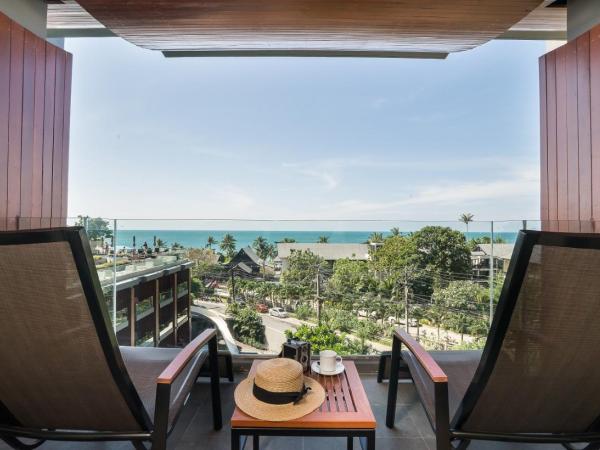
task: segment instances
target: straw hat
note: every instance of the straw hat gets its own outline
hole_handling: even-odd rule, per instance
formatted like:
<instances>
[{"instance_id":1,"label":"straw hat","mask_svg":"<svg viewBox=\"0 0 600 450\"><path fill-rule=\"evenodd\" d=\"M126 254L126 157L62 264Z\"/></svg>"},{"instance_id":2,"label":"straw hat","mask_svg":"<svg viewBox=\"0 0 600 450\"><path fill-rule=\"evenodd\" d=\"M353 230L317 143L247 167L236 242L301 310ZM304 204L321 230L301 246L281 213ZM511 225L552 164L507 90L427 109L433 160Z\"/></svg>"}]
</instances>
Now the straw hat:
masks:
<instances>
[{"instance_id":1,"label":"straw hat","mask_svg":"<svg viewBox=\"0 0 600 450\"><path fill-rule=\"evenodd\" d=\"M317 409L325 399L325 393L323 388L316 380L304 376L302 365L294 360L286 358L278 358L262 362L257 366L255 374L242 381L236 388L234 395L236 405L245 413L258 419L270 421L284 421L299 418Z\"/></svg>"}]
</instances>

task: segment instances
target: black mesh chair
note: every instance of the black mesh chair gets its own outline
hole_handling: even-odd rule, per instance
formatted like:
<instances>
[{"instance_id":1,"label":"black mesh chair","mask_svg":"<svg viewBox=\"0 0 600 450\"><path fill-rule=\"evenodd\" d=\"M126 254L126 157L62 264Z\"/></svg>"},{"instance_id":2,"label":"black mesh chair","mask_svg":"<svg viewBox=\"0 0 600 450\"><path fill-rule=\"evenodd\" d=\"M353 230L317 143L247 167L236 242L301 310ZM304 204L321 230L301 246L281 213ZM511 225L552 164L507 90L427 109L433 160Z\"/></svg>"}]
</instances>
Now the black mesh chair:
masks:
<instances>
[{"instance_id":1,"label":"black mesh chair","mask_svg":"<svg viewBox=\"0 0 600 450\"><path fill-rule=\"evenodd\" d=\"M600 449L600 286L600 235L521 231L518 237L513 256L486 344L483 351L427 352L412 338L400 329L394 334L386 423L389 428L394 426L399 360L403 360L408 366L416 389L436 436L436 449L466 449L472 440L484 440L529 443L558 443L569 449L576 443L585 443L585 449Z\"/></svg>"},{"instance_id":2,"label":"black mesh chair","mask_svg":"<svg viewBox=\"0 0 600 450\"><path fill-rule=\"evenodd\" d=\"M17 450L34 448L47 440L84 441L130 441L136 449L146 449L146 441L155 450L166 450L167 437L193 386L204 361L209 357L211 364L211 389L214 427L219 430L222 424L218 374L216 330L206 330L184 348L155 348L119 347L108 316L107 307L94 265L88 240L82 227L0 233L0 438ZM24 442L23 438L33 439L34 443Z\"/></svg>"}]
</instances>

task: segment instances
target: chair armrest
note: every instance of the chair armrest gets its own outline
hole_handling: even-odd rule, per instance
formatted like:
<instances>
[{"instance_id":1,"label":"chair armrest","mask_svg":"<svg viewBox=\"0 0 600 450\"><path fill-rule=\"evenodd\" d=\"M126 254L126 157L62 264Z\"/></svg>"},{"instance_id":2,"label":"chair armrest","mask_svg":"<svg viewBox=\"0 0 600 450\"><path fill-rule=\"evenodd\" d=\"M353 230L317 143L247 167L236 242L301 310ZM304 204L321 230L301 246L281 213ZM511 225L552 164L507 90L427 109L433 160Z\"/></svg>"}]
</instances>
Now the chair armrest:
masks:
<instances>
[{"instance_id":1,"label":"chair armrest","mask_svg":"<svg viewBox=\"0 0 600 450\"><path fill-rule=\"evenodd\" d=\"M189 362L198 352L202 348L212 339L216 339L217 333L215 329L208 329L203 332L181 350L173 360L162 372L157 379L157 384L171 384L183 370Z\"/></svg>"},{"instance_id":2,"label":"chair armrest","mask_svg":"<svg viewBox=\"0 0 600 450\"><path fill-rule=\"evenodd\" d=\"M442 369L425 349L411 336L403 329L397 328L394 332L394 337L400 340L410 351L429 376L434 383L447 383L448 377Z\"/></svg>"}]
</instances>

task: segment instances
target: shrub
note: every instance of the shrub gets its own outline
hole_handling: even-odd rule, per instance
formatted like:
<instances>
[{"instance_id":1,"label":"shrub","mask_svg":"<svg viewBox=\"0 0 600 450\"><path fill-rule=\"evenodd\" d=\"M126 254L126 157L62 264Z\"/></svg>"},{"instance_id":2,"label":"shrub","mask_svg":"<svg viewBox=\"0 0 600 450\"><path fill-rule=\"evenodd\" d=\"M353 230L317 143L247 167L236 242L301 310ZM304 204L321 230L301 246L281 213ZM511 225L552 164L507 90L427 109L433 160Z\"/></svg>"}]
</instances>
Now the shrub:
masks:
<instances>
[{"instance_id":1,"label":"shrub","mask_svg":"<svg viewBox=\"0 0 600 450\"><path fill-rule=\"evenodd\" d=\"M359 342L353 341L347 338L343 335L339 335L327 325L322 325L313 327L306 325L302 325L294 332L290 330L286 330L286 336L289 338L296 338L310 343L312 352L316 354L323 350L328 349L336 351L340 355L362 354L367 350Z\"/></svg>"},{"instance_id":2,"label":"shrub","mask_svg":"<svg viewBox=\"0 0 600 450\"><path fill-rule=\"evenodd\" d=\"M228 309L233 318L232 329L235 338L249 345L260 348L264 345L265 339L265 332L260 315L254 310L248 307L240 307L232 303Z\"/></svg>"},{"instance_id":3,"label":"shrub","mask_svg":"<svg viewBox=\"0 0 600 450\"><path fill-rule=\"evenodd\" d=\"M312 308L308 305L304 304L301 304L296 307L295 312L296 317L300 320L306 320L313 316L314 312Z\"/></svg>"}]
</instances>

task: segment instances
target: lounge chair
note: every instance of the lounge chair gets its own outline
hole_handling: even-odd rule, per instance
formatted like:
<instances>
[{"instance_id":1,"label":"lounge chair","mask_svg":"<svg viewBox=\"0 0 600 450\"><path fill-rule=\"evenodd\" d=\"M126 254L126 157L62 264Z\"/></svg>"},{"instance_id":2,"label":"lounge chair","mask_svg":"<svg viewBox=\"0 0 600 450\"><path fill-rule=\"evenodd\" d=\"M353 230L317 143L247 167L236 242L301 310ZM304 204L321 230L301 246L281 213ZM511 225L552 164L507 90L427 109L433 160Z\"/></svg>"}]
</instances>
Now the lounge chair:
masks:
<instances>
[{"instance_id":1,"label":"lounge chair","mask_svg":"<svg viewBox=\"0 0 600 450\"><path fill-rule=\"evenodd\" d=\"M393 341L391 370L388 397L386 426L394 427L399 363L401 358L408 366L416 389L436 436L436 450L466 449L472 440L485 440L526 443L555 443L572 449L574 443L584 443L587 450L600 449L600 277L600 235L593 235L522 231L518 237L513 256L485 347L483 351L437 352L427 353L411 336L397 329Z\"/></svg>"},{"instance_id":2,"label":"lounge chair","mask_svg":"<svg viewBox=\"0 0 600 450\"><path fill-rule=\"evenodd\" d=\"M119 348L113 331L85 232L81 227L0 233L0 438L15 449L28 449L40 445L44 440L77 441L130 441L136 449L145 449L148 442L154 450L165 450L167 438L194 384L201 366L208 356L213 369L211 376L212 407L214 428L219 430L222 425L215 330L206 330L183 349L123 347ZM24 443L23 438L36 440L34 444Z\"/></svg>"}]
</instances>

